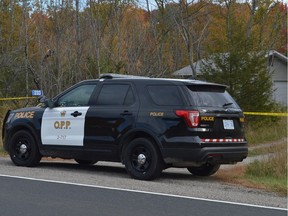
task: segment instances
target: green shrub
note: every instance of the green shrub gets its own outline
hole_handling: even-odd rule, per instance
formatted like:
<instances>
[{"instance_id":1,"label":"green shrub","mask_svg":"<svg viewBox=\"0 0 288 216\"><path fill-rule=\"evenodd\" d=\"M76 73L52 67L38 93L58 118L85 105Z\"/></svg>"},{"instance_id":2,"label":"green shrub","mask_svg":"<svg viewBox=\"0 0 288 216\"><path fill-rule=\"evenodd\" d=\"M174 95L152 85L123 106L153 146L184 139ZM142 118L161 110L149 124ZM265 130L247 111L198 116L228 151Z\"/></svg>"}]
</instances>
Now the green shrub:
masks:
<instances>
[{"instance_id":1,"label":"green shrub","mask_svg":"<svg viewBox=\"0 0 288 216\"><path fill-rule=\"evenodd\" d=\"M268 142L280 140L286 137L287 137L287 117L279 117L275 118L267 117L264 116L261 118L266 119L264 118L269 118L269 120L263 121L249 121L246 125L245 132L246 130L246 137L250 146L252 145L259 144L268 143Z\"/></svg>"}]
</instances>

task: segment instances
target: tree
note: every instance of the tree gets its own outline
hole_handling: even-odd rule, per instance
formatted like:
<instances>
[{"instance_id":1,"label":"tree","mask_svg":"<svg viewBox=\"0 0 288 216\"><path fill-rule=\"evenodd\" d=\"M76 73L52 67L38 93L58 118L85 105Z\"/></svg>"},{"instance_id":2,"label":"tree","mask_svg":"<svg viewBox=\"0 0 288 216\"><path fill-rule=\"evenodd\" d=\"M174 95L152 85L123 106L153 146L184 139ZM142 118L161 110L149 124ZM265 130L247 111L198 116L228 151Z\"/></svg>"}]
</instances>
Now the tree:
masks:
<instances>
[{"instance_id":1,"label":"tree","mask_svg":"<svg viewBox=\"0 0 288 216\"><path fill-rule=\"evenodd\" d=\"M28 94L25 80L29 79L25 65L25 57L24 53L25 47L25 43L22 39L19 39L19 36L24 36L25 34L26 22L22 20L25 16L25 12L21 6L19 6L19 1L15 0L5 0L0 2L0 75L0 97L14 96L19 95L19 92L23 96Z\"/></svg>"},{"instance_id":2,"label":"tree","mask_svg":"<svg viewBox=\"0 0 288 216\"><path fill-rule=\"evenodd\" d=\"M255 16L258 14L256 2L252 1L252 6L248 7L248 3L245 5L239 5L235 0L226 0L224 6L219 6L222 16L221 25L218 25L218 31L224 33L222 37L213 38L214 43L222 45L220 46L210 46L209 48L213 54L204 62L204 66L202 69L202 78L206 79L206 80L225 84L229 86L229 91L244 110L249 111L269 111L272 107L272 87L271 74L269 74L267 64L267 57L269 44L260 43L257 39L259 34L258 27L255 23Z\"/></svg>"},{"instance_id":3,"label":"tree","mask_svg":"<svg viewBox=\"0 0 288 216\"><path fill-rule=\"evenodd\" d=\"M170 1L162 0L156 0L153 10L149 7L149 0L146 0L148 9L139 8L136 0L118 0L114 1L94 0L0 0L0 97L23 96L30 94L31 89L41 88L48 97L52 97L78 81L85 79L98 78L99 74L111 72L159 77L170 76L172 72L189 64L194 67L193 63L212 54L216 63L218 54L218 69L224 67L227 72L219 82L229 84L233 94L237 92L237 82L227 78L228 70L235 77L241 74L250 77L248 66L255 71L251 64L259 64L264 61L265 51L276 48L283 53L287 52L287 24L286 17L287 5L277 4L270 0L263 0L239 3L235 0L219 0L218 4L209 0ZM227 52L229 55L220 55Z\"/></svg>"},{"instance_id":4,"label":"tree","mask_svg":"<svg viewBox=\"0 0 288 216\"><path fill-rule=\"evenodd\" d=\"M191 2L184 0L180 0L178 6L178 12L174 18L176 24L183 39L184 44L188 55L189 64L191 68L192 72L192 78L196 79L197 75L196 72L196 68L194 64L197 60L201 59L201 47L207 27L210 22L209 13L206 9L209 5L209 3L204 1L196 1L192 0Z\"/></svg>"},{"instance_id":5,"label":"tree","mask_svg":"<svg viewBox=\"0 0 288 216\"><path fill-rule=\"evenodd\" d=\"M230 53L215 54L209 58L202 69L202 73L201 77L211 82L221 83L228 86L228 90L242 108L246 111L270 111L272 107L271 93L272 95L272 84L270 75L267 70L267 61L266 52L260 53L248 53L238 50L230 50Z\"/></svg>"}]
</instances>

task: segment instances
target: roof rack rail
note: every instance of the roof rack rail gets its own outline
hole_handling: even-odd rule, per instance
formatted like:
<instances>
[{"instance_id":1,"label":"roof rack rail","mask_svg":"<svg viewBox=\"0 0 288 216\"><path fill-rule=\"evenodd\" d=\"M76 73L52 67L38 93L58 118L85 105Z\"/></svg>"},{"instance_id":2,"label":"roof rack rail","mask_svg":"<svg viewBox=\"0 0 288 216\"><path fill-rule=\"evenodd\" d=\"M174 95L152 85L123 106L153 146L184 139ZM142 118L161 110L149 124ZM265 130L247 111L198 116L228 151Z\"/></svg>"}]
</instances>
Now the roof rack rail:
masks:
<instances>
[{"instance_id":1,"label":"roof rack rail","mask_svg":"<svg viewBox=\"0 0 288 216\"><path fill-rule=\"evenodd\" d=\"M148 78L150 77L141 76L129 75L119 74L109 73L107 74L100 74L99 80L100 79L107 79L122 78Z\"/></svg>"}]
</instances>

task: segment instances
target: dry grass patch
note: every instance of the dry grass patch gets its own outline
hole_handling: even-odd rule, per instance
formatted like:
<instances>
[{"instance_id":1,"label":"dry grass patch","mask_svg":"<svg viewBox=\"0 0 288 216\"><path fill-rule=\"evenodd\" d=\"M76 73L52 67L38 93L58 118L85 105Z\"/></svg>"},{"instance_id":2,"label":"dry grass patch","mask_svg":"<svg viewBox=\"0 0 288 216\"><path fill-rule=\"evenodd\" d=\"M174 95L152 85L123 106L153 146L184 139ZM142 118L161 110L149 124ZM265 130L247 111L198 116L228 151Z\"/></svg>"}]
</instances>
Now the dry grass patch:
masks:
<instances>
[{"instance_id":1,"label":"dry grass patch","mask_svg":"<svg viewBox=\"0 0 288 216\"><path fill-rule=\"evenodd\" d=\"M268 189L263 185L261 185L257 183L249 181L246 179L245 178L245 174L247 167L244 165L235 165L230 168L224 169L220 169L215 175L216 178L222 181L227 183L240 185L244 187L260 189Z\"/></svg>"},{"instance_id":2,"label":"dry grass patch","mask_svg":"<svg viewBox=\"0 0 288 216\"><path fill-rule=\"evenodd\" d=\"M275 153L268 158L264 158L260 160L255 161L250 164L246 165L237 165L230 168L224 169L220 169L215 176L218 179L224 182L241 185L245 187L260 189L265 189L263 190L275 192L282 196L287 196L287 150L283 150Z\"/></svg>"}]
</instances>

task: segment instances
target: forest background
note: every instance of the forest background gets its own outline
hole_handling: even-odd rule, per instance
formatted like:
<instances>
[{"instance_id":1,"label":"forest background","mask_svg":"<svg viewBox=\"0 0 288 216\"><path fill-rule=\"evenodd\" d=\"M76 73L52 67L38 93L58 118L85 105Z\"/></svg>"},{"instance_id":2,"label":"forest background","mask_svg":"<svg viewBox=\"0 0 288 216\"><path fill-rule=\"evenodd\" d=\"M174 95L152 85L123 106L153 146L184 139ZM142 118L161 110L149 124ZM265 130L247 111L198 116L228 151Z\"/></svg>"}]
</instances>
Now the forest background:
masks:
<instances>
[{"instance_id":1,"label":"forest background","mask_svg":"<svg viewBox=\"0 0 288 216\"><path fill-rule=\"evenodd\" d=\"M241 1L235 0L216 0L178 1L156 0L152 2L147 1L127 0L0 0L0 98L24 96L31 96L31 89L42 89L47 97L52 97L81 80L95 78L104 73L117 73L158 77L171 77L173 72L190 64L195 78L196 78L194 63L200 59L214 57L214 61L218 63L219 70L224 71L221 76L214 73L215 69L207 65L201 78L229 85L231 94L245 110L254 111L267 110L271 105L269 97L273 89L267 73L267 53L271 50L276 50L287 56L287 4L278 1L264 0ZM251 98L254 108L246 97L254 94L255 98ZM229 53L224 60L218 57L224 53Z\"/></svg>"}]
</instances>

